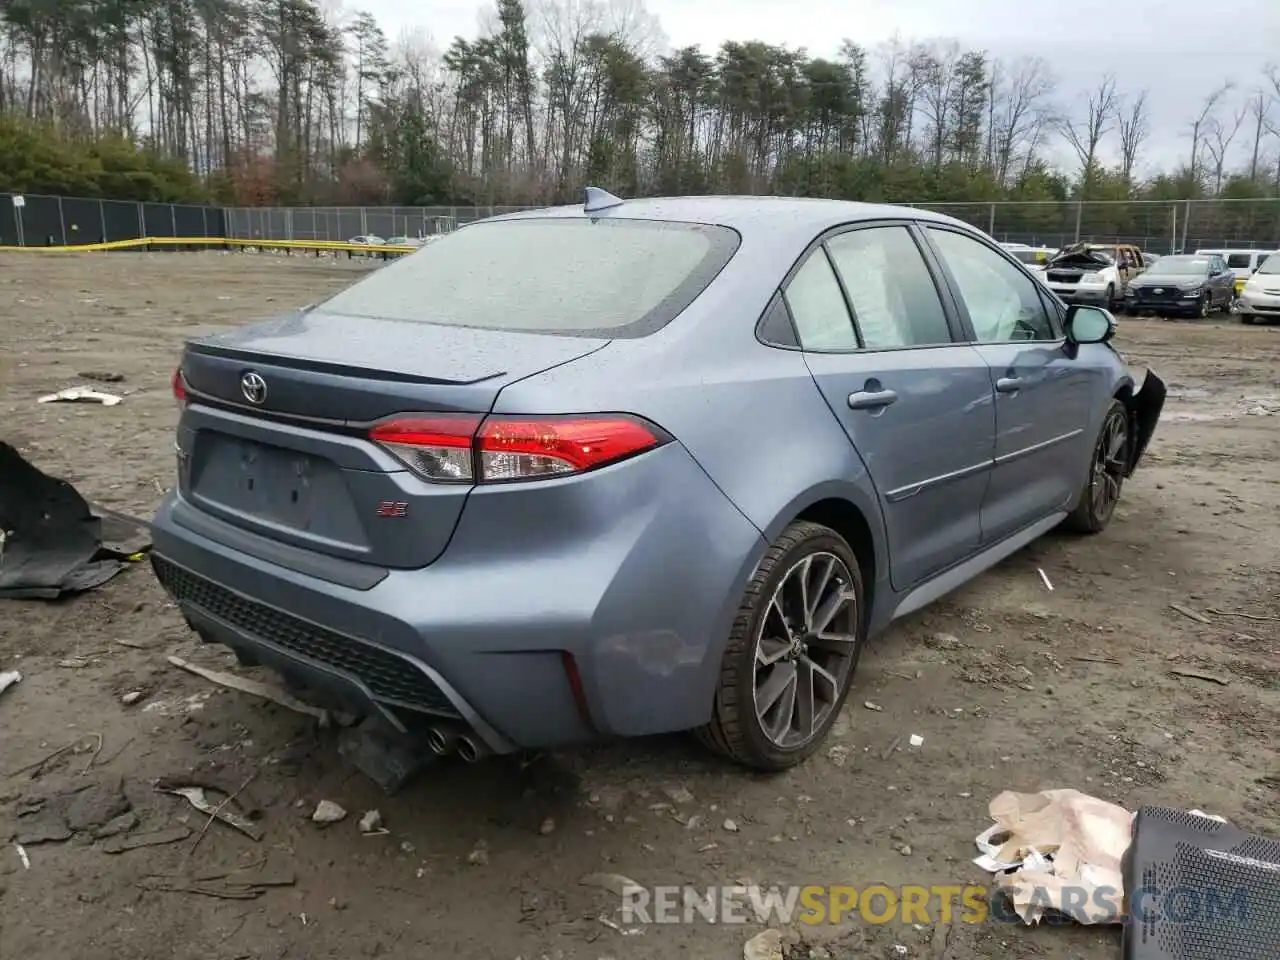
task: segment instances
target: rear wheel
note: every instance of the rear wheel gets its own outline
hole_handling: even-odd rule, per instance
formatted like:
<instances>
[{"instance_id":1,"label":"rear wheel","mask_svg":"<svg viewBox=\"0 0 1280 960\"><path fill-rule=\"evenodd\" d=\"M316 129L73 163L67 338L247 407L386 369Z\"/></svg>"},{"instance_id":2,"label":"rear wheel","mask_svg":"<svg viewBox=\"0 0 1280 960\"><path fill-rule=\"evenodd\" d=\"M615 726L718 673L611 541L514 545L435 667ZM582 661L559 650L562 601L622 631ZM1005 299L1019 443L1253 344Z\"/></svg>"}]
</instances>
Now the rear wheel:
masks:
<instances>
[{"instance_id":1,"label":"rear wheel","mask_svg":"<svg viewBox=\"0 0 1280 960\"><path fill-rule=\"evenodd\" d=\"M1109 523L1120 497L1127 467L1130 440L1128 411L1121 401L1113 400L1104 418L1092 455L1089 474L1076 507L1067 519L1066 524L1077 532L1089 534L1101 532Z\"/></svg>"},{"instance_id":2,"label":"rear wheel","mask_svg":"<svg viewBox=\"0 0 1280 960\"><path fill-rule=\"evenodd\" d=\"M706 745L738 762L762 770L780 771L801 762L819 748L844 704L861 651L864 629L862 575L855 555L842 536L824 526L800 520L787 528L766 554L746 590L724 652L711 721L697 733Z\"/></svg>"},{"instance_id":3,"label":"rear wheel","mask_svg":"<svg viewBox=\"0 0 1280 960\"><path fill-rule=\"evenodd\" d=\"M1253 315L1244 313L1239 314L1240 322L1245 325L1251 325L1255 322L1255 318Z\"/></svg>"}]
</instances>

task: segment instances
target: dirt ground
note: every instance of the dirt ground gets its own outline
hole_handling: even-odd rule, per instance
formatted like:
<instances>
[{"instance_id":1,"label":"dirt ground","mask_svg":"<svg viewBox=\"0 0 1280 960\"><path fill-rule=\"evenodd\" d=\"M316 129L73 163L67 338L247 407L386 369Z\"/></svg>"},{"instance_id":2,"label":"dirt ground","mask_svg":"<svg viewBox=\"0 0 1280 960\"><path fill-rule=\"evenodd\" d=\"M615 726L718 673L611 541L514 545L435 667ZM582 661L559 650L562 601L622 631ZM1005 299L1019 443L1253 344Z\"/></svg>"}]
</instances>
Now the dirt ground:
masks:
<instances>
[{"instance_id":1,"label":"dirt ground","mask_svg":"<svg viewBox=\"0 0 1280 960\"><path fill-rule=\"evenodd\" d=\"M964 884L988 879L971 862L990 798L1002 790L1074 787L1133 808L1148 803L1209 810L1253 830L1280 836L1280 372L1280 327L1124 319L1118 344L1132 362L1151 364L1171 386L1164 421L1108 532L1090 539L1049 536L879 639L867 655L830 747L800 769L772 778L744 774L678 736L534 758L439 764L392 799L349 767L313 720L172 668L168 654L229 670L232 658L195 642L143 563L71 602L0 601L0 670L21 669L25 680L0 697L0 956L186 960L448 956L472 958L735 958L760 926L705 923L618 929L618 898L580 880L593 872L620 873L644 884ZM369 267L314 258L208 253L0 257L0 434L36 464L107 506L147 517L173 475L171 373L184 336L314 301ZM873 925L856 921L786 930L789 957L1112 958L1120 955L1118 931L1076 927ZM261 809L259 842L217 822L195 843L207 818L154 786L158 777L192 778L193 771L236 788L254 775L237 804ZM29 869L10 842L40 799L85 786L72 802L81 826L67 842L26 843ZM35 404L38 396L74 384L85 370L122 373L125 403L112 407ZM122 837L188 825L187 840L113 853L92 827L128 806ZM210 877L248 866L281 885L249 890ZM308 818L321 798L350 810L347 820L322 829ZM357 818L376 807L388 833L362 837ZM172 889L175 877L205 877L203 892ZM73 743L45 765L16 772ZM1195 670L1221 682L1174 673Z\"/></svg>"}]
</instances>

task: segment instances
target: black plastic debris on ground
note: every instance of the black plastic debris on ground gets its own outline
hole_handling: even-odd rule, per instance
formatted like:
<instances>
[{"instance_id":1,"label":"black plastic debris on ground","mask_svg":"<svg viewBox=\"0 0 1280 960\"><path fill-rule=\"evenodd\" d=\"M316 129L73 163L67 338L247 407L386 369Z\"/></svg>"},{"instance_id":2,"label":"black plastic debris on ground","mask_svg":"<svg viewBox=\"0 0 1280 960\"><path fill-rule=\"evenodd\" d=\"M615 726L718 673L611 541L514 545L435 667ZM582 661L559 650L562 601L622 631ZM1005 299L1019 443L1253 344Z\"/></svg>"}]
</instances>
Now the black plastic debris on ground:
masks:
<instances>
[{"instance_id":1,"label":"black plastic debris on ground","mask_svg":"<svg viewBox=\"0 0 1280 960\"><path fill-rule=\"evenodd\" d=\"M48 476L26 460L13 446L0 441L0 599L55 599L101 586L127 566L129 562L150 549L149 526L143 521L90 504L69 482Z\"/></svg>"}]
</instances>

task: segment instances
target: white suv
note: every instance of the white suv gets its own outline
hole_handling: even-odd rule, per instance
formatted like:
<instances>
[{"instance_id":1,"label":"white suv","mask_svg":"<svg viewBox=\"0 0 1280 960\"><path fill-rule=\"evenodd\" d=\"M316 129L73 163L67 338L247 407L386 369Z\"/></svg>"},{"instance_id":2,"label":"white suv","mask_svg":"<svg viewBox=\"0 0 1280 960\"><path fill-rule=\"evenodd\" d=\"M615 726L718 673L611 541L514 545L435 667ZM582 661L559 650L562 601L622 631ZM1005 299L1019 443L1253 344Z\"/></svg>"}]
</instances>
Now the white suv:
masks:
<instances>
[{"instance_id":1,"label":"white suv","mask_svg":"<svg viewBox=\"0 0 1280 960\"><path fill-rule=\"evenodd\" d=\"M1242 323L1250 324L1259 321L1280 319L1280 252L1270 256L1261 262L1237 294L1235 311L1240 317Z\"/></svg>"},{"instance_id":2,"label":"white suv","mask_svg":"<svg viewBox=\"0 0 1280 960\"><path fill-rule=\"evenodd\" d=\"M1064 302L1099 305L1109 309L1121 304L1125 285L1144 270L1144 261L1138 248L1127 245L1076 244L1065 248L1046 265L1045 276L1047 284Z\"/></svg>"}]
</instances>

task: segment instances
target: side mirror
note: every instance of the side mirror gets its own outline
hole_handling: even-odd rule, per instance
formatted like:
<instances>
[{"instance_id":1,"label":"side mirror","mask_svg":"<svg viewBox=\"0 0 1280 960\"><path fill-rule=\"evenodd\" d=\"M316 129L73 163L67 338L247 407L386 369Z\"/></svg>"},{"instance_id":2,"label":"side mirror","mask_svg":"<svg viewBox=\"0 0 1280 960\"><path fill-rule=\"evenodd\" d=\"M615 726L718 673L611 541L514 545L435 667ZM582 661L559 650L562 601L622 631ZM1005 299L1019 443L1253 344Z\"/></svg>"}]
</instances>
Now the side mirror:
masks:
<instances>
[{"instance_id":1,"label":"side mirror","mask_svg":"<svg viewBox=\"0 0 1280 960\"><path fill-rule=\"evenodd\" d=\"M1069 343L1079 344L1104 343L1112 339L1117 330L1117 322L1110 312L1099 307L1077 304L1069 307L1066 314L1064 324L1066 336Z\"/></svg>"}]
</instances>

